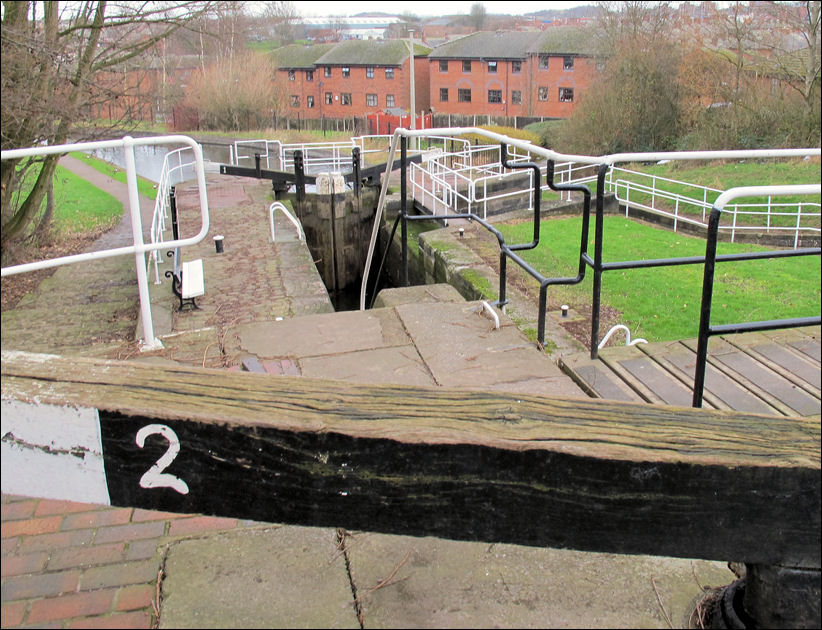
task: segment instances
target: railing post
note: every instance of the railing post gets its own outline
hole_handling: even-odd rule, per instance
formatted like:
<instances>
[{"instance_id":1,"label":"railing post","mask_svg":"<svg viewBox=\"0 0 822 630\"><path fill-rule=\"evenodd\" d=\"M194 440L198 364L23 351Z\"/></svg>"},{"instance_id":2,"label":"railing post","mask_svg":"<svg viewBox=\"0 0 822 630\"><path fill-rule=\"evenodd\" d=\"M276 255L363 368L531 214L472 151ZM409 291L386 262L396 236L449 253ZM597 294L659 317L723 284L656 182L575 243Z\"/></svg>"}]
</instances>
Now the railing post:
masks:
<instances>
[{"instance_id":1,"label":"railing post","mask_svg":"<svg viewBox=\"0 0 822 630\"><path fill-rule=\"evenodd\" d=\"M700 312L700 318L697 342L697 348L692 406L698 408L702 406L705 377L707 362L708 344L711 332L710 327L713 288L716 260L716 254L718 235L718 230L721 214L720 210L714 207L709 218L708 232L706 242L706 248L703 277L703 285Z\"/></svg>"},{"instance_id":2,"label":"railing post","mask_svg":"<svg viewBox=\"0 0 822 630\"><path fill-rule=\"evenodd\" d=\"M135 262L143 328L144 341L143 345L147 348L161 348L162 344L154 335L145 254L141 249L144 245L142 227L141 210L140 206L133 138L127 136L124 140L124 157L134 246L136 250L135 255Z\"/></svg>"},{"instance_id":3,"label":"railing post","mask_svg":"<svg viewBox=\"0 0 822 630\"><path fill-rule=\"evenodd\" d=\"M407 231L407 137L402 135L401 140L401 201L400 209L401 221L401 251L402 279L402 286L406 288L409 284L408 273L408 254Z\"/></svg>"},{"instance_id":4,"label":"railing post","mask_svg":"<svg viewBox=\"0 0 822 630\"><path fill-rule=\"evenodd\" d=\"M597 180L596 206L595 229L594 258L593 281L592 312L590 358L596 360L598 353L601 301L602 267L602 259L604 208L604 181L608 168L608 164L602 164L599 168Z\"/></svg>"}]
</instances>

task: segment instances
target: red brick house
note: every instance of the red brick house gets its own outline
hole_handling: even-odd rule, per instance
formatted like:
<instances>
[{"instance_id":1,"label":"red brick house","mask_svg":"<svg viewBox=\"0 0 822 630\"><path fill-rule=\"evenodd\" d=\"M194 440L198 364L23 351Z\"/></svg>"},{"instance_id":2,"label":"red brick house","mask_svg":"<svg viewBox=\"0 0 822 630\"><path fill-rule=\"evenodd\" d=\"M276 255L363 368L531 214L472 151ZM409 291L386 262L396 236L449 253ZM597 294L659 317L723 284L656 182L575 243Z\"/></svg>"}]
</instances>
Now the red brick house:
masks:
<instances>
[{"instance_id":1,"label":"red brick house","mask_svg":"<svg viewBox=\"0 0 822 630\"><path fill-rule=\"evenodd\" d=\"M581 28L555 27L543 32L478 32L437 47L429 54L431 107L439 114L510 116L537 116L565 118L571 115L581 95L590 85L595 75L597 63L589 44L591 38Z\"/></svg>"},{"instance_id":2,"label":"red brick house","mask_svg":"<svg viewBox=\"0 0 822 630\"><path fill-rule=\"evenodd\" d=\"M277 66L276 81L285 88L288 116L311 119L328 118L348 118L393 108L410 109L410 69L411 57L408 44L403 40L349 40L335 44L306 46L296 45L275 50L273 54ZM417 46L414 57L415 111L427 110L430 106L428 89L429 83L427 54L430 49Z\"/></svg>"}]
</instances>

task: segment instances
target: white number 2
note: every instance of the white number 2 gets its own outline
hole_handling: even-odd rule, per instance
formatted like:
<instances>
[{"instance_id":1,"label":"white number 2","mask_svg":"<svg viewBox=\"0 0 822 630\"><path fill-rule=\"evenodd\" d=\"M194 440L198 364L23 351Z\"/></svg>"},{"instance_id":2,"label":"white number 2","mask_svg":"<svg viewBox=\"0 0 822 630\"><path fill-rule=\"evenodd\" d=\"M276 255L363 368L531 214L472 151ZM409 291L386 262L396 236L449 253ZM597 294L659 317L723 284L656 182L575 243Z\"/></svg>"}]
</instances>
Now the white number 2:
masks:
<instances>
[{"instance_id":1,"label":"white number 2","mask_svg":"<svg viewBox=\"0 0 822 630\"><path fill-rule=\"evenodd\" d=\"M150 488L169 487L182 494L188 494L189 490L187 483L174 475L162 472L174 461L180 450L180 442L175 432L168 425L152 424L143 427L136 433L136 442L140 449L144 447L145 440L149 435L158 434L162 435L169 443L167 450L148 471L143 474L139 482L141 487Z\"/></svg>"}]
</instances>

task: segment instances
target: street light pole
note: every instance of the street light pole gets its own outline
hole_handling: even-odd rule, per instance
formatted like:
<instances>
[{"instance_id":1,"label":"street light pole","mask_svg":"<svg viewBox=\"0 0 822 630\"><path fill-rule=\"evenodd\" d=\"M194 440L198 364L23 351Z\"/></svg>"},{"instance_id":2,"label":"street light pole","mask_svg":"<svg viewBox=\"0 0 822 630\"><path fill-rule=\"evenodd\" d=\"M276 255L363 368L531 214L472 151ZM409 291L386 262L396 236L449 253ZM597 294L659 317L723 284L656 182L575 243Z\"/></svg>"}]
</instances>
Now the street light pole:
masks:
<instances>
[{"instance_id":1,"label":"street light pole","mask_svg":"<svg viewBox=\"0 0 822 630\"><path fill-rule=\"evenodd\" d=\"M411 130L416 130L415 92L415 69L413 29L409 29L409 43L408 41L410 56L410 101L411 123ZM412 148L416 143L412 141Z\"/></svg>"}]
</instances>

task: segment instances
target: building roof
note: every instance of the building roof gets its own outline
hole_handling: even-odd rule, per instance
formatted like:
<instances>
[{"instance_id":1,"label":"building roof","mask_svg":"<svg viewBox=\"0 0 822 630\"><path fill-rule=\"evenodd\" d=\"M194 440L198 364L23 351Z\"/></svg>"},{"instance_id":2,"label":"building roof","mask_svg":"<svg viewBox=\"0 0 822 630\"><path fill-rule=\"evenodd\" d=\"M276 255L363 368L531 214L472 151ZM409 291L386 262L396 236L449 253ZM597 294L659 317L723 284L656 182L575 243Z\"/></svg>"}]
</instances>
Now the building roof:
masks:
<instances>
[{"instance_id":1,"label":"building roof","mask_svg":"<svg viewBox=\"0 0 822 630\"><path fill-rule=\"evenodd\" d=\"M595 55L594 35L590 28L575 26L553 26L541 32L539 37L528 51L530 53L584 55L591 56Z\"/></svg>"},{"instance_id":2,"label":"building roof","mask_svg":"<svg viewBox=\"0 0 822 630\"><path fill-rule=\"evenodd\" d=\"M271 53L278 68L291 69L313 69L316 60L333 48L336 44L318 44L310 45L294 44L276 49Z\"/></svg>"},{"instance_id":3,"label":"building roof","mask_svg":"<svg viewBox=\"0 0 822 630\"><path fill-rule=\"evenodd\" d=\"M314 62L318 65L338 65L355 66L359 65L390 66L400 66L409 57L409 50L405 40L347 40L335 45ZM418 42L415 46L415 54L420 56L421 52ZM423 53L427 52L431 49L425 49Z\"/></svg>"},{"instance_id":4,"label":"building roof","mask_svg":"<svg viewBox=\"0 0 822 630\"><path fill-rule=\"evenodd\" d=\"M450 41L435 48L428 57L433 59L524 59L530 46L541 33L534 31L500 31L496 32L478 32Z\"/></svg>"},{"instance_id":5,"label":"building roof","mask_svg":"<svg viewBox=\"0 0 822 630\"><path fill-rule=\"evenodd\" d=\"M593 55L592 37L584 29L577 27L553 27L543 31L514 31L478 32L446 43L436 47L428 56L432 59L523 59L532 54L568 54Z\"/></svg>"}]
</instances>

